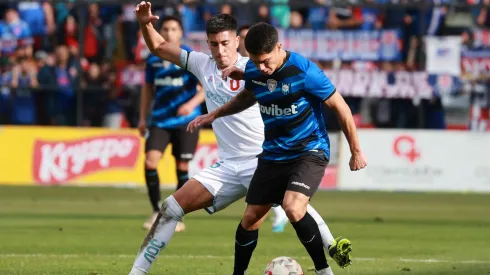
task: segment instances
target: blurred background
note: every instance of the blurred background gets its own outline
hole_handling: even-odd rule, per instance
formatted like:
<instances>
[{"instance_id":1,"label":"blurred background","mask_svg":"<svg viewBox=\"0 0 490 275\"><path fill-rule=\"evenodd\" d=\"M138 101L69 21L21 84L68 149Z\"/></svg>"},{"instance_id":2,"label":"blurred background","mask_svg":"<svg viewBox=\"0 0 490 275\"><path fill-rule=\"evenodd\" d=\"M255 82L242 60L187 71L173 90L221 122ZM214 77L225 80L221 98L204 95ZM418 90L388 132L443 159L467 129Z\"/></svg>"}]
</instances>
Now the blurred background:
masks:
<instances>
[{"instance_id":1,"label":"blurred background","mask_svg":"<svg viewBox=\"0 0 490 275\"><path fill-rule=\"evenodd\" d=\"M490 13L490 1L466 0L383 0L343 1L321 0L296 1L270 0L263 1L241 0L223 2L216 0L172 0L152 3L156 15L176 15L181 17L184 25L186 44L195 50L207 52L204 30L206 20L215 13L229 13L237 18L240 26L263 22L268 22L281 29L280 38L286 48L305 55L319 64L345 96L361 127L395 128L454 129L488 131L488 111L490 104L487 76L490 69ZM0 99L0 124L15 125L81 126L118 128L137 126L139 94L144 80L144 62L148 52L140 33L133 11L136 1L117 1L103 0L94 2L78 1L0 1L1 88ZM329 129L338 129L335 118L327 121Z\"/></svg>"}]
</instances>

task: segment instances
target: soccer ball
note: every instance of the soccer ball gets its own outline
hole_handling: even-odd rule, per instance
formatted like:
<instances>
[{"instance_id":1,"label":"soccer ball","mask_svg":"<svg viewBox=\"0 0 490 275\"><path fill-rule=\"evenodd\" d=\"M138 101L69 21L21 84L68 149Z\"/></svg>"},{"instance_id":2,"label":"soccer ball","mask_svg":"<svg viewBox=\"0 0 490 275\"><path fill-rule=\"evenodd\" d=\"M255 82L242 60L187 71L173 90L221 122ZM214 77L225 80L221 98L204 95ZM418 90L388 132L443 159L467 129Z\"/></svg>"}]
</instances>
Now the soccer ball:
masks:
<instances>
[{"instance_id":1,"label":"soccer ball","mask_svg":"<svg viewBox=\"0 0 490 275\"><path fill-rule=\"evenodd\" d=\"M293 259L289 257L281 256L283 257L278 257L269 262L266 267L264 271L264 275L304 275L304 274L301 267L298 262L297 262Z\"/></svg>"}]
</instances>

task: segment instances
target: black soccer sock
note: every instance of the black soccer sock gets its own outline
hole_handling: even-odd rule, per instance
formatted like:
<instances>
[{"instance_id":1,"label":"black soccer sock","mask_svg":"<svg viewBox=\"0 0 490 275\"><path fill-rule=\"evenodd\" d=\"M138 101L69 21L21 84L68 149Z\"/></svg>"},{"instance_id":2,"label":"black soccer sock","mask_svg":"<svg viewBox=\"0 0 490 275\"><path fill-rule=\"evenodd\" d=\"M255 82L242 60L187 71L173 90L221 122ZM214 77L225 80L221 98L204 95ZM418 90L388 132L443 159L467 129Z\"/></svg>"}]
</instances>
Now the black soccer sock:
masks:
<instances>
[{"instance_id":1,"label":"black soccer sock","mask_svg":"<svg viewBox=\"0 0 490 275\"><path fill-rule=\"evenodd\" d=\"M237 228L236 232L235 241L235 252L234 267L234 271L233 275L243 275L247 269L254 250L257 245L258 237L258 230L248 231L244 229L240 223Z\"/></svg>"},{"instance_id":2,"label":"black soccer sock","mask_svg":"<svg viewBox=\"0 0 490 275\"><path fill-rule=\"evenodd\" d=\"M188 171L184 170L177 169L177 175L178 183L176 191L177 190L178 190L188 181L189 177Z\"/></svg>"},{"instance_id":3,"label":"black soccer sock","mask_svg":"<svg viewBox=\"0 0 490 275\"><path fill-rule=\"evenodd\" d=\"M159 201L161 200L159 176L157 170L153 169L145 169L145 178L148 191L149 198L154 212L156 212L160 211Z\"/></svg>"},{"instance_id":4,"label":"black soccer sock","mask_svg":"<svg viewBox=\"0 0 490 275\"><path fill-rule=\"evenodd\" d=\"M321 235L317 224L311 215L307 211L305 216L297 222L293 222L291 223L294 228L296 232L298 237L306 249L314 263L316 270L321 270L325 268L329 267L326 258L324 251Z\"/></svg>"}]
</instances>

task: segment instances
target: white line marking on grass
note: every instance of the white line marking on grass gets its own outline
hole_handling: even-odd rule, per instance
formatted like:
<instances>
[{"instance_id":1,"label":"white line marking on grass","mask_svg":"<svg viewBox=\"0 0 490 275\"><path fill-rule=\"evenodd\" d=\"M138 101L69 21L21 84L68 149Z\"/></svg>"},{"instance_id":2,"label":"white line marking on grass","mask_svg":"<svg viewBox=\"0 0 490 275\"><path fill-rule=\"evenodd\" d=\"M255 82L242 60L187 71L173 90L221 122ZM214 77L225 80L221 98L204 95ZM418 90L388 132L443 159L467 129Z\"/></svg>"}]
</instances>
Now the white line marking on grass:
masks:
<instances>
[{"instance_id":1,"label":"white line marking on grass","mask_svg":"<svg viewBox=\"0 0 490 275\"><path fill-rule=\"evenodd\" d=\"M48 258L52 257L61 258L77 258L92 257L123 258L136 258L136 255L128 254L42 254L38 253L30 254L22 254L12 253L10 254L0 254L0 258L14 258L18 257L31 258ZM361 258L353 258L353 261L390 261L401 262L424 263L443 263L466 264L490 264L490 261L474 260L465 260L461 261L437 259L418 259L400 258L396 259L384 258ZM175 255L163 254L158 256L158 258L167 259L176 259L180 258L189 259L233 259L233 256L204 255ZM309 259L309 257L300 256L302 257L295 257L298 259Z\"/></svg>"}]
</instances>

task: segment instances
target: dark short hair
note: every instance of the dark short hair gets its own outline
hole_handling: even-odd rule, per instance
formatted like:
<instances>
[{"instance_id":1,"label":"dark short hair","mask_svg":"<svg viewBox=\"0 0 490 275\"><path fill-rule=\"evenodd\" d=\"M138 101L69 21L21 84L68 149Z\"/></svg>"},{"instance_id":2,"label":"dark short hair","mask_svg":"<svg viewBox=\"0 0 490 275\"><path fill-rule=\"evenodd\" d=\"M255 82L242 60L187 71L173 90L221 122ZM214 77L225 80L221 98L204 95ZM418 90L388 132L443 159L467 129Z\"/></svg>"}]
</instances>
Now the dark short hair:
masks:
<instances>
[{"instance_id":1,"label":"dark short hair","mask_svg":"<svg viewBox=\"0 0 490 275\"><path fill-rule=\"evenodd\" d=\"M177 22L181 30L183 31L183 25L180 17L175 16L171 15L167 15L161 19L160 30L166 22L173 21Z\"/></svg>"},{"instance_id":2,"label":"dark short hair","mask_svg":"<svg viewBox=\"0 0 490 275\"><path fill-rule=\"evenodd\" d=\"M248 53L254 55L267 54L271 52L274 48L278 42L278 33L276 29L272 25L265 23L261 22L254 25L250 28L245 38L245 46Z\"/></svg>"},{"instance_id":3,"label":"dark short hair","mask_svg":"<svg viewBox=\"0 0 490 275\"><path fill-rule=\"evenodd\" d=\"M206 33L209 34L215 34L226 31L236 31L237 27L237 23L236 19L232 16L228 14L218 14L211 17L206 24Z\"/></svg>"},{"instance_id":4,"label":"dark short hair","mask_svg":"<svg viewBox=\"0 0 490 275\"><path fill-rule=\"evenodd\" d=\"M242 26L238 28L238 35L241 31L250 29L251 26L247 24L248 25L242 25Z\"/></svg>"}]
</instances>

